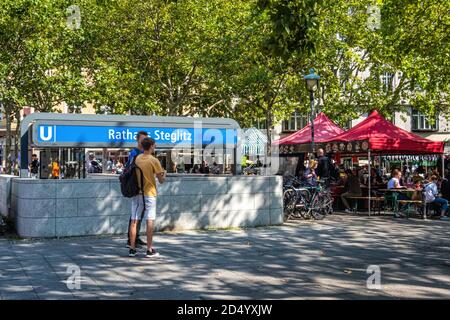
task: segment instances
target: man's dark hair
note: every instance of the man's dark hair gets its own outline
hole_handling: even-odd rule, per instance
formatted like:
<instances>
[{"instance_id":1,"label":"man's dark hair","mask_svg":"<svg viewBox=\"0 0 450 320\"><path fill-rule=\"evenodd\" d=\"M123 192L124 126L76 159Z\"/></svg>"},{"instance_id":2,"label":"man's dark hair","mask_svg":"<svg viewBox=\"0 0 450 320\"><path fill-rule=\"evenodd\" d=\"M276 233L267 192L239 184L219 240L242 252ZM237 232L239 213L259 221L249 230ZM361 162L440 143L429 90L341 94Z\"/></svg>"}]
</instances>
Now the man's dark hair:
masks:
<instances>
[{"instance_id":1,"label":"man's dark hair","mask_svg":"<svg viewBox=\"0 0 450 320\"><path fill-rule=\"evenodd\" d=\"M136 140L139 140L140 136L142 135L146 137L148 137L148 133L145 131L139 131L136 136Z\"/></svg>"},{"instance_id":2,"label":"man's dark hair","mask_svg":"<svg viewBox=\"0 0 450 320\"><path fill-rule=\"evenodd\" d=\"M142 144L143 149L146 151L150 150L150 149L154 144L155 146L155 140L153 138L147 137L143 139L141 144Z\"/></svg>"}]
</instances>

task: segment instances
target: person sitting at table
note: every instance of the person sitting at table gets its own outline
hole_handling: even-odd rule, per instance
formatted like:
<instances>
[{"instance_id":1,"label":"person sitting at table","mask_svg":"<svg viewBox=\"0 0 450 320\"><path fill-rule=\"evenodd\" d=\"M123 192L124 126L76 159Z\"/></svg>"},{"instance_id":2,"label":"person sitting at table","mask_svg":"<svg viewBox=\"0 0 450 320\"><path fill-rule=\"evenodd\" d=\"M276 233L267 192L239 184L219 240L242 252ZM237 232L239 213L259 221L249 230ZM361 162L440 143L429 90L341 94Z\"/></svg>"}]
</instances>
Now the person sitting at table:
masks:
<instances>
[{"instance_id":1,"label":"person sitting at table","mask_svg":"<svg viewBox=\"0 0 450 320\"><path fill-rule=\"evenodd\" d=\"M402 174L400 170L396 169L394 169L392 173L392 177L388 182L387 187L388 189L392 189L405 188L404 186L401 186L400 181Z\"/></svg>"},{"instance_id":2,"label":"person sitting at table","mask_svg":"<svg viewBox=\"0 0 450 320\"><path fill-rule=\"evenodd\" d=\"M421 183L423 179L423 177L419 175L420 174L416 171L413 175L412 179L414 183L418 183L417 182Z\"/></svg>"},{"instance_id":3,"label":"person sitting at table","mask_svg":"<svg viewBox=\"0 0 450 320\"><path fill-rule=\"evenodd\" d=\"M441 183L441 190L442 198L446 199L446 200L450 201L450 175L448 172L446 178L443 179Z\"/></svg>"},{"instance_id":4,"label":"person sitting at table","mask_svg":"<svg viewBox=\"0 0 450 320\"><path fill-rule=\"evenodd\" d=\"M420 180L418 182L417 180L414 184L414 189L417 190L421 190L422 188L422 184Z\"/></svg>"},{"instance_id":5,"label":"person sitting at table","mask_svg":"<svg viewBox=\"0 0 450 320\"><path fill-rule=\"evenodd\" d=\"M341 194L341 199L345 207L345 212L351 212L349 203L348 202L346 198L348 197L352 197L361 196L362 194L361 187L359 179L357 175L353 173L353 171L347 168L346 172L347 176L344 188L345 192Z\"/></svg>"},{"instance_id":6,"label":"person sitting at table","mask_svg":"<svg viewBox=\"0 0 450 320\"><path fill-rule=\"evenodd\" d=\"M375 168L371 168L371 184L373 185L382 184L383 182L381 175L378 175L377 170Z\"/></svg>"},{"instance_id":7,"label":"person sitting at table","mask_svg":"<svg viewBox=\"0 0 450 320\"><path fill-rule=\"evenodd\" d=\"M424 187L425 195L425 200L427 203L431 203L439 205L441 209L441 217L439 217L443 220L450 220L450 218L446 216L446 215L448 208L448 200L438 197L438 190L437 183L438 179L436 175L432 175L430 179L430 182Z\"/></svg>"},{"instance_id":8,"label":"person sitting at table","mask_svg":"<svg viewBox=\"0 0 450 320\"><path fill-rule=\"evenodd\" d=\"M396 169L394 169L392 173L392 177L389 181L387 185L387 188L390 189L404 189L407 187L401 186L400 181L402 174L400 170ZM399 200L410 200L409 197L402 193L398 193L397 198Z\"/></svg>"},{"instance_id":9,"label":"person sitting at table","mask_svg":"<svg viewBox=\"0 0 450 320\"><path fill-rule=\"evenodd\" d=\"M420 175L424 175L426 172L425 168L422 166L424 165L420 165L416 170L415 172Z\"/></svg>"},{"instance_id":10,"label":"person sitting at table","mask_svg":"<svg viewBox=\"0 0 450 320\"><path fill-rule=\"evenodd\" d=\"M316 186L317 184L317 177L316 170L318 163L314 160L310 160L309 165L304 172L304 178L307 184L311 186Z\"/></svg>"}]
</instances>

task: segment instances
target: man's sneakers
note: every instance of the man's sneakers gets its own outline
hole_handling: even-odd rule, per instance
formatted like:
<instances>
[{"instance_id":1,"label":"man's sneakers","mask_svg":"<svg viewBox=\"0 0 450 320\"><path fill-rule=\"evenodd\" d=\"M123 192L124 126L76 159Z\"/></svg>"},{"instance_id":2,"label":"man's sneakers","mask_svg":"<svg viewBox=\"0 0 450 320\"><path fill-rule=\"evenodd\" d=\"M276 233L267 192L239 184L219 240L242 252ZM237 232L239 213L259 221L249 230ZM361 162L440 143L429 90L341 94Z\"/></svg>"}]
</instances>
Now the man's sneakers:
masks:
<instances>
[{"instance_id":1,"label":"man's sneakers","mask_svg":"<svg viewBox=\"0 0 450 320\"><path fill-rule=\"evenodd\" d=\"M449 221L450 219L450 218L446 216L442 216L441 215L440 220L447 221Z\"/></svg>"},{"instance_id":2,"label":"man's sneakers","mask_svg":"<svg viewBox=\"0 0 450 320\"><path fill-rule=\"evenodd\" d=\"M158 257L159 255L159 254L153 247L151 250L147 250L146 255L147 259L148 258ZM131 249L130 247L129 252L129 257L134 257L138 255L138 253L136 249Z\"/></svg>"},{"instance_id":3,"label":"man's sneakers","mask_svg":"<svg viewBox=\"0 0 450 320\"><path fill-rule=\"evenodd\" d=\"M147 258L151 258L159 256L159 253L153 248L150 249L152 250L147 250L146 256Z\"/></svg>"},{"instance_id":4,"label":"man's sneakers","mask_svg":"<svg viewBox=\"0 0 450 320\"><path fill-rule=\"evenodd\" d=\"M136 242L136 246L141 247L141 246L144 247L147 245L146 242L142 241L144 240L138 239ZM130 242L128 239L126 247L129 248L131 248Z\"/></svg>"},{"instance_id":5,"label":"man's sneakers","mask_svg":"<svg viewBox=\"0 0 450 320\"><path fill-rule=\"evenodd\" d=\"M139 238L136 243L138 246L142 246L143 247L147 245L147 243Z\"/></svg>"}]
</instances>

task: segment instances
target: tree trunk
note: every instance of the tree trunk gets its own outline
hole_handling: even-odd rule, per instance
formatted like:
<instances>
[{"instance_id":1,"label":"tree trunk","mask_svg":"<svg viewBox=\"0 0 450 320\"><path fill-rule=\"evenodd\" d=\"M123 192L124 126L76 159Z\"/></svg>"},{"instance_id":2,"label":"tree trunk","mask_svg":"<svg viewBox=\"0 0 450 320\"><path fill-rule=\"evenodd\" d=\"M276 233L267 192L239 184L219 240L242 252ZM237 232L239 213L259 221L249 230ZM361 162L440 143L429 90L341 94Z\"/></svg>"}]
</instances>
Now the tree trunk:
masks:
<instances>
[{"instance_id":1,"label":"tree trunk","mask_svg":"<svg viewBox=\"0 0 450 320\"><path fill-rule=\"evenodd\" d=\"M270 156L271 154L271 143L272 139L271 134L273 130L273 126L272 117L271 108L268 108L266 112L266 123L267 141L266 152L267 156Z\"/></svg>"},{"instance_id":2,"label":"tree trunk","mask_svg":"<svg viewBox=\"0 0 450 320\"><path fill-rule=\"evenodd\" d=\"M11 117L10 106L7 102L5 105L6 132L5 151L4 155L5 159L5 166L6 164L5 173L7 174L11 174L11 135L12 137L11 130Z\"/></svg>"},{"instance_id":3,"label":"tree trunk","mask_svg":"<svg viewBox=\"0 0 450 320\"><path fill-rule=\"evenodd\" d=\"M21 117L20 110L17 110L15 113L16 124L16 128L14 136L14 147L15 145L14 155L19 168L20 168L20 163L18 163L19 158L20 138L20 131Z\"/></svg>"}]
</instances>

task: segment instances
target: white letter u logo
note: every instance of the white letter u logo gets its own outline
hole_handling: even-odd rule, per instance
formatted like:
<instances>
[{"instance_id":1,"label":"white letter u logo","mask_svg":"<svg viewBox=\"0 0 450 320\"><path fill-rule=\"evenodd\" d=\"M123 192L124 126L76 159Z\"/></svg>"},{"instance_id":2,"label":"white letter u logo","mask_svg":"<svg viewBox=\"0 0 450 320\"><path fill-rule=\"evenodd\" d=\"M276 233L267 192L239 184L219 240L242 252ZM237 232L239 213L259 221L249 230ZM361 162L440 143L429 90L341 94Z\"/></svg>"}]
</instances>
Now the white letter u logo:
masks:
<instances>
[{"instance_id":1,"label":"white letter u logo","mask_svg":"<svg viewBox=\"0 0 450 320\"><path fill-rule=\"evenodd\" d=\"M52 138L53 134L52 127L50 126L41 126L40 129L40 137L42 141L50 141ZM45 135L45 128L47 128L47 135Z\"/></svg>"}]
</instances>

